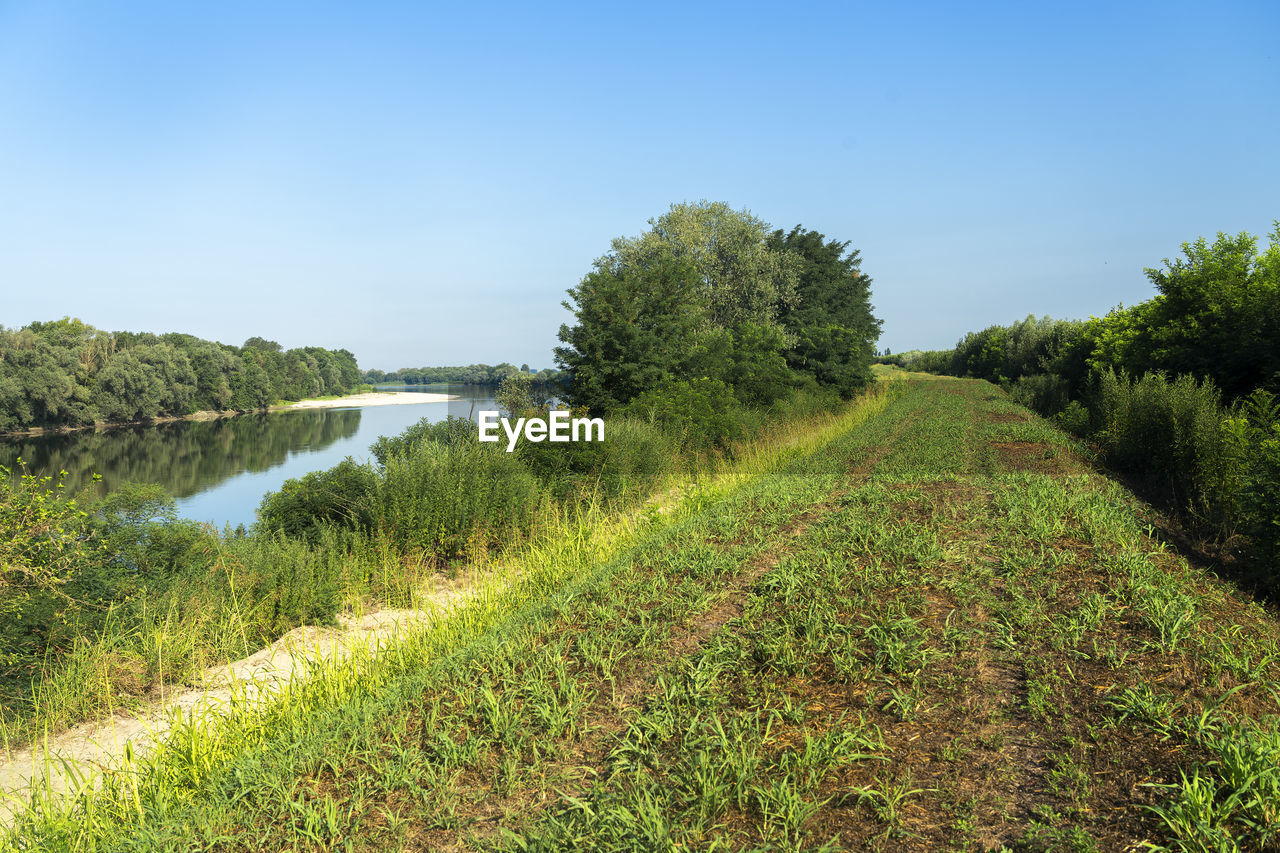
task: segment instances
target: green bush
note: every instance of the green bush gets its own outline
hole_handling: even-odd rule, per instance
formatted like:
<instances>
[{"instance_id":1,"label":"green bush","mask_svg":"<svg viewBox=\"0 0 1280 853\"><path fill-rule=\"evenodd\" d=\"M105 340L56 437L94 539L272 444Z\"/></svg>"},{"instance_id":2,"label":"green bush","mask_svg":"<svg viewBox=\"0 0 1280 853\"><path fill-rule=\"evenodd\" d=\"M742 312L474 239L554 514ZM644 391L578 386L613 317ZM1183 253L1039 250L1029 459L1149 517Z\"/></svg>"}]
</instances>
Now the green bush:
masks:
<instances>
[{"instance_id":1,"label":"green bush","mask_svg":"<svg viewBox=\"0 0 1280 853\"><path fill-rule=\"evenodd\" d=\"M1090 430L1090 413L1087 407L1075 400L1071 400L1066 407L1056 415L1054 419L1063 430L1077 436L1085 436Z\"/></svg>"},{"instance_id":2,"label":"green bush","mask_svg":"<svg viewBox=\"0 0 1280 853\"><path fill-rule=\"evenodd\" d=\"M561 443L521 441L515 453L551 495L558 501L570 501L590 493L612 501L648 495L659 479L670 471L676 454L675 443L654 424L631 417L606 417L604 441L582 441ZM535 416L542 417L548 413L544 412Z\"/></svg>"},{"instance_id":3,"label":"green bush","mask_svg":"<svg viewBox=\"0 0 1280 853\"><path fill-rule=\"evenodd\" d=\"M728 385L718 380L702 378L694 380L665 383L642 393L623 408L622 413L655 424L671 435L680 437L681 443L694 449L724 448L742 435L745 413Z\"/></svg>"},{"instance_id":4,"label":"green bush","mask_svg":"<svg viewBox=\"0 0 1280 853\"><path fill-rule=\"evenodd\" d=\"M1225 529L1234 515L1241 460L1228 426L1229 414L1222 406L1220 394L1212 382L1185 375L1172 380L1157 371L1132 380L1127 374L1109 370L1096 378L1092 406L1094 437L1107 464L1159 483L1170 491L1176 503L1189 509L1196 517Z\"/></svg>"},{"instance_id":5,"label":"green bush","mask_svg":"<svg viewBox=\"0 0 1280 853\"><path fill-rule=\"evenodd\" d=\"M405 454L389 456L376 486L376 511L379 526L398 546L424 550L448 560L465 554L471 545L495 546L526 530L544 498L538 482L517 457L497 444L457 442L448 445L425 440Z\"/></svg>"},{"instance_id":6,"label":"green bush","mask_svg":"<svg viewBox=\"0 0 1280 853\"><path fill-rule=\"evenodd\" d=\"M471 442L476 439L478 432L476 424L466 418L450 416L445 420L434 422L425 417L396 436L380 436L369 449L380 466L385 464L392 455L406 455L426 440L445 445Z\"/></svg>"},{"instance_id":7,"label":"green bush","mask_svg":"<svg viewBox=\"0 0 1280 853\"><path fill-rule=\"evenodd\" d=\"M160 485L129 482L92 504L91 511L109 563L119 568L131 586L162 590L176 577L205 570L219 545L216 534L196 522L178 518L174 499Z\"/></svg>"},{"instance_id":8,"label":"green bush","mask_svg":"<svg viewBox=\"0 0 1280 853\"><path fill-rule=\"evenodd\" d=\"M1009 393L1012 400L1033 410L1045 417L1052 417L1064 411L1070 403L1069 386L1065 378L1052 374L1041 373L1023 376L1010 386Z\"/></svg>"},{"instance_id":9,"label":"green bush","mask_svg":"<svg viewBox=\"0 0 1280 853\"><path fill-rule=\"evenodd\" d=\"M1259 390L1245 400L1229 425L1239 450L1242 472L1239 502L1243 526L1251 541L1252 561L1264 584L1280 592L1280 400L1267 391Z\"/></svg>"},{"instance_id":10,"label":"green bush","mask_svg":"<svg viewBox=\"0 0 1280 853\"><path fill-rule=\"evenodd\" d=\"M267 533L277 533L314 540L320 527L330 523L351 529L370 530L375 526L376 518L373 498L378 482L377 472L369 464L359 464L349 457L333 468L308 474L301 478L287 480L279 491L267 494L258 508L258 529Z\"/></svg>"},{"instance_id":11,"label":"green bush","mask_svg":"<svg viewBox=\"0 0 1280 853\"><path fill-rule=\"evenodd\" d=\"M198 595L218 597L228 601L235 596L247 613L246 626L254 645L272 641L293 628L303 624L318 625L332 624L339 608L349 553L343 533L332 526L320 526L314 533L315 544L276 533L266 533L229 542L215 582L194 586L192 591Z\"/></svg>"}]
</instances>

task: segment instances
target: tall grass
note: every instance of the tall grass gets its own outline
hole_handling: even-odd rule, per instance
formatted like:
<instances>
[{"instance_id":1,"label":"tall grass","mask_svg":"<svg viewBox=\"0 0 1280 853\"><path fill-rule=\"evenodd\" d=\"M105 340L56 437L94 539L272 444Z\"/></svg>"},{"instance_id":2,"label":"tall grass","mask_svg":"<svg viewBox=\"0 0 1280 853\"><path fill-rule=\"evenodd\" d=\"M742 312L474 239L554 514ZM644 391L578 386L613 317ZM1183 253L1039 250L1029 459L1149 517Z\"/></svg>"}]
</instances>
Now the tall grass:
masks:
<instances>
[{"instance_id":1,"label":"tall grass","mask_svg":"<svg viewBox=\"0 0 1280 853\"><path fill-rule=\"evenodd\" d=\"M439 443L425 440L403 453L389 456L375 488L374 501L378 526L404 550L424 550L446 560L475 554L477 549L491 548L527 529L546 501L543 488L515 455L496 445L473 442Z\"/></svg>"},{"instance_id":2,"label":"tall grass","mask_svg":"<svg viewBox=\"0 0 1280 853\"><path fill-rule=\"evenodd\" d=\"M164 684L195 683L206 668L248 655L299 625L332 625L339 610L356 608L373 599L395 606L410 606L429 569L404 555L384 538L329 526L322 529L314 543L278 535L222 539L209 531L202 563L160 584L153 584L100 608L72 600L48 614L59 621L59 641L7 662L6 699L0 706L0 743L10 747L113 710L142 702Z\"/></svg>"},{"instance_id":3,"label":"tall grass","mask_svg":"<svg viewBox=\"0 0 1280 853\"><path fill-rule=\"evenodd\" d=\"M1184 375L1173 379L1155 371L1136 378L1109 370L1097 377L1093 395L1093 438L1108 464L1157 481L1173 495L1176 502L1200 519L1223 529L1229 525L1237 510L1236 491L1240 473L1239 453L1225 424L1229 415L1224 409L1220 392L1211 382Z\"/></svg>"},{"instance_id":4,"label":"tall grass","mask_svg":"<svg viewBox=\"0 0 1280 853\"><path fill-rule=\"evenodd\" d=\"M1224 540L1241 533L1249 539L1247 575L1263 589L1280 594L1280 401L1263 389L1228 406L1213 382L1185 375L1172 378L1158 371L1135 377L1109 370L1095 376L1084 402L1067 400L1064 379L1048 373L1025 378L1009 390L1012 399L1055 419L1063 427L1090 440L1107 466L1137 478L1201 529Z\"/></svg>"}]
</instances>

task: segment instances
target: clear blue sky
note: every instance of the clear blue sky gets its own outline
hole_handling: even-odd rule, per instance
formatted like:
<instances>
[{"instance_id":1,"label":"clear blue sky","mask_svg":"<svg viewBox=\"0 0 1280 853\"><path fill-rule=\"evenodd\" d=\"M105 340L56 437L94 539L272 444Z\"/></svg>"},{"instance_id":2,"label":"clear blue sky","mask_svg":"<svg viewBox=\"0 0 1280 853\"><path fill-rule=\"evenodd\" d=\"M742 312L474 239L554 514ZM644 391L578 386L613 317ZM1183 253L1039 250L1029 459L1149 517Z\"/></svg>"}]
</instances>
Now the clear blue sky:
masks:
<instances>
[{"instance_id":1,"label":"clear blue sky","mask_svg":"<svg viewBox=\"0 0 1280 853\"><path fill-rule=\"evenodd\" d=\"M558 304L615 236L638 234L674 201L724 200L781 227L803 224L861 248L889 348L947 348L965 331L1035 313L1078 318L1150 296L1143 272L1196 236L1245 230L1265 237L1280 208L1280 3L896 3L556 5L514 3L0 2L0 325L72 315L105 329L184 331L233 344L258 334L291 346L347 347L365 368L508 361L549 367L558 326L570 317Z\"/></svg>"}]
</instances>

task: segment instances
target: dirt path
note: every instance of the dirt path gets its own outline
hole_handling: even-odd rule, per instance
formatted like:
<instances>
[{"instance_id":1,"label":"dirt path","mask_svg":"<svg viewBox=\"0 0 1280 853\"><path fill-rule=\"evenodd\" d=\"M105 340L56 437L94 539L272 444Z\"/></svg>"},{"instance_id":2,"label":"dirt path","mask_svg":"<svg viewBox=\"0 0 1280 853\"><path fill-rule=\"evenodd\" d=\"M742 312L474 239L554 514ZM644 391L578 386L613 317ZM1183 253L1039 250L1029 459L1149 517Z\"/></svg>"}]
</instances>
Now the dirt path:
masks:
<instances>
[{"instance_id":1,"label":"dirt path","mask_svg":"<svg viewBox=\"0 0 1280 853\"><path fill-rule=\"evenodd\" d=\"M90 779L118 765L129 744L134 756L144 755L166 736L178 716L189 719L226 712L235 694L238 702L258 702L281 692L289 683L306 676L310 664L322 661L342 661L358 650L367 649L376 655L403 633L453 609L474 595L478 587L474 585L437 591L423 604L429 609L385 610L356 617L338 616L339 628L298 627L247 658L204 671L199 687L171 687L144 708L81 724L47 740L0 757L0 827L9 823L37 787L59 795L78 788L78 779Z\"/></svg>"}]
</instances>

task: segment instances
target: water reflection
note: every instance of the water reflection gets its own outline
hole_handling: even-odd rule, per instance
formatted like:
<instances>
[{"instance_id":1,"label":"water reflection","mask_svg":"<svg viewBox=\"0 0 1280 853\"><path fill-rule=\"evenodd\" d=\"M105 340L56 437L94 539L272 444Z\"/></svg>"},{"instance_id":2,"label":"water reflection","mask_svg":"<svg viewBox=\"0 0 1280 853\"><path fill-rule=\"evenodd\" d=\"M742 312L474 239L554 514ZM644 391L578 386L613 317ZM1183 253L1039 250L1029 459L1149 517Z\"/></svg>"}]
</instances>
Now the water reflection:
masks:
<instances>
[{"instance_id":1,"label":"water reflection","mask_svg":"<svg viewBox=\"0 0 1280 853\"><path fill-rule=\"evenodd\" d=\"M26 462L28 473L52 477L65 470L67 489L78 490L91 483L95 472L103 477L99 490L113 489L126 479L160 484L178 499L178 512L186 517L217 525L253 524L256 508L265 493L279 489L285 480L333 466L349 455L361 461L369 457L369 446L381 435L396 435L424 417L434 421L450 416L474 418L479 410L496 408L491 388L467 386L417 386L395 390L451 393L456 401L360 408L316 409L251 414L205 422L184 421L148 426L0 439L0 463L14 469L19 456Z\"/></svg>"},{"instance_id":2,"label":"water reflection","mask_svg":"<svg viewBox=\"0 0 1280 853\"><path fill-rule=\"evenodd\" d=\"M0 440L0 463L14 469L20 456L31 473L52 477L66 470L65 487L77 491L90 483L93 473L102 476L101 488L111 490L127 479L160 484L176 498L188 497L243 472L261 472L282 464L292 452L326 448L339 440L357 434L361 420L361 409L333 409L274 413L254 413L208 421L186 421Z\"/></svg>"}]
</instances>

